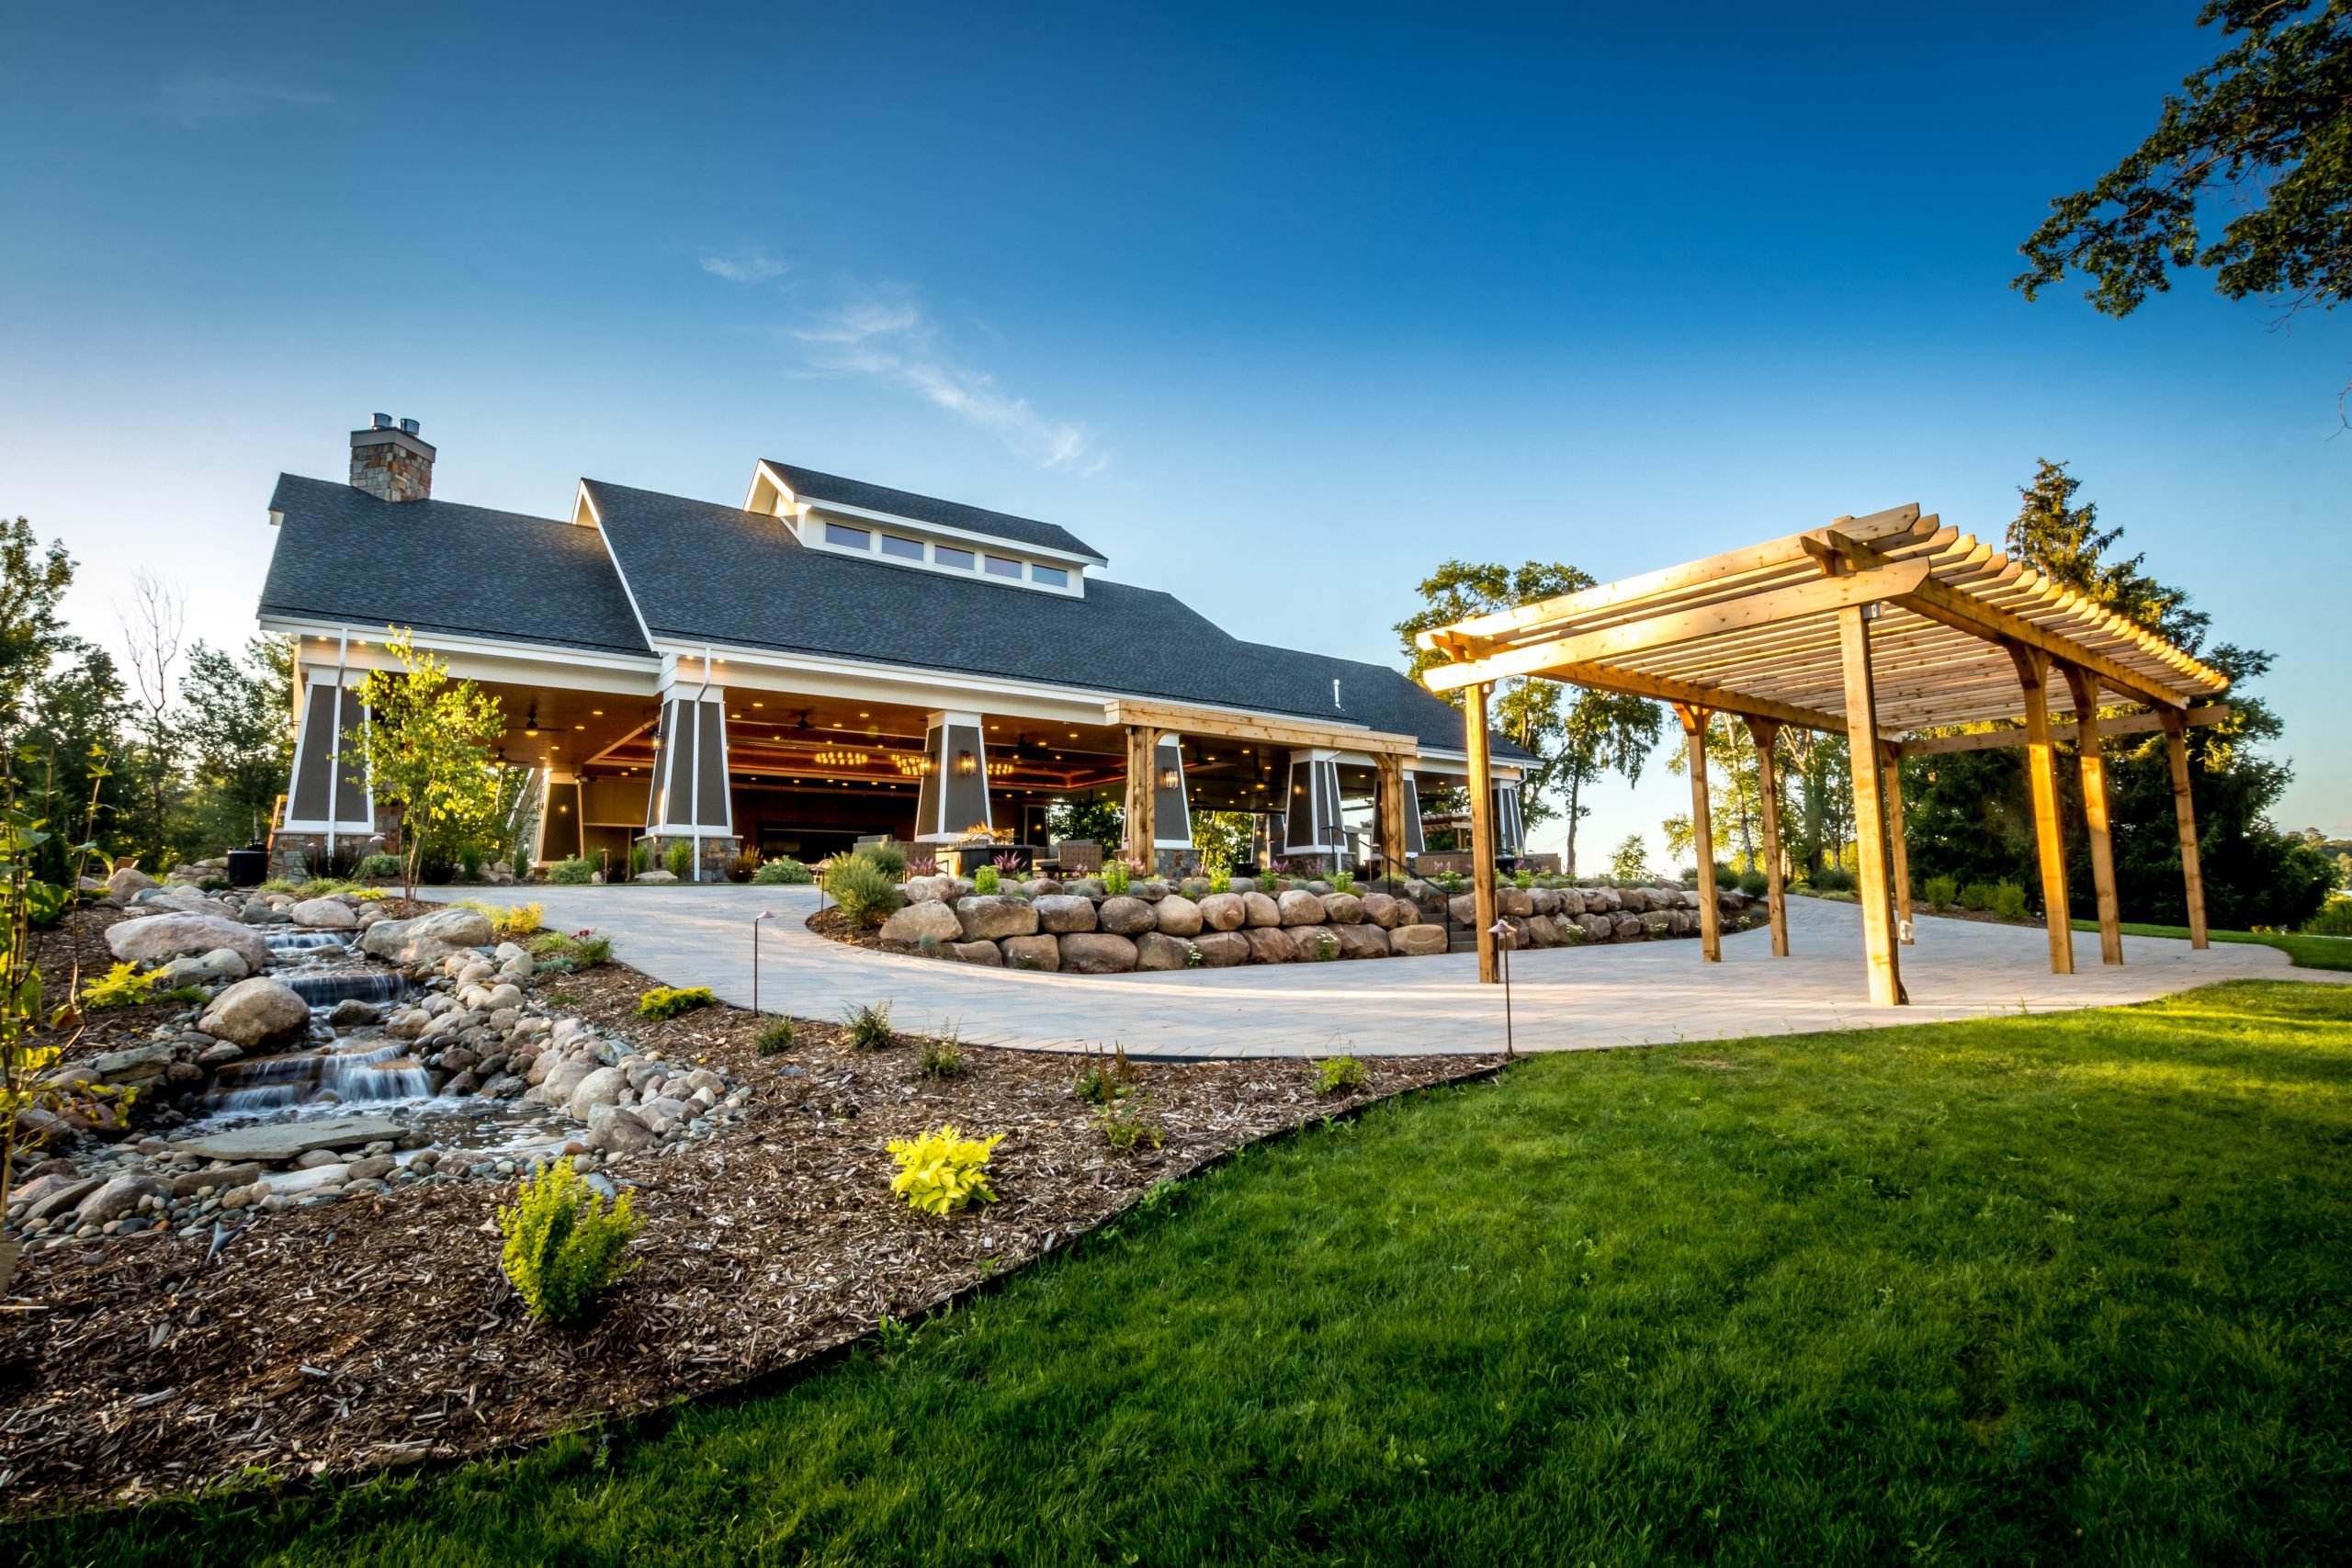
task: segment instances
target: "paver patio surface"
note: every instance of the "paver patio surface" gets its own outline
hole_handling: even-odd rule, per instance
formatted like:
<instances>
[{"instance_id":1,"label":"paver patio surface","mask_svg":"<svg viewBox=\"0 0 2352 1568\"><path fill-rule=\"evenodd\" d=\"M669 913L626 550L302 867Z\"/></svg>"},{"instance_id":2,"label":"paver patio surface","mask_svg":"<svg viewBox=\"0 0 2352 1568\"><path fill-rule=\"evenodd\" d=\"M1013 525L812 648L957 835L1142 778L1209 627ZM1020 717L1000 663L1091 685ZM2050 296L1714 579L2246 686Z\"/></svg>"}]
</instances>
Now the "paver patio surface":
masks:
<instances>
[{"instance_id":1,"label":"paver patio surface","mask_svg":"<svg viewBox=\"0 0 2352 1568\"><path fill-rule=\"evenodd\" d=\"M599 928L614 937L616 956L670 986L705 986L735 1005L752 1004L752 917L774 909L762 930L760 1004L767 1011L831 1019L848 1003L889 1001L901 1032L932 1032L953 1023L971 1044L1064 1051L1121 1043L1130 1055L1160 1058L1494 1052L1504 1044L1504 992L1476 984L1475 954L1081 976L995 969L854 948L810 933L804 923L820 904L812 888L731 886L698 887L563 887L435 889L424 896L544 904L551 929ZM2052 976L2043 930L1921 916L1901 963L1912 1006L1894 1010L1868 1004L1858 908L1844 903L1791 898L1792 957L1773 960L1765 930L1725 935L1721 964L1703 964L1696 939L1510 953L1512 1032L1520 1051L1567 1050L1882 1025L2136 1002L2214 981L2248 977L2345 983L2352 974L2292 968L2284 952L2251 943L2216 943L2201 953L2182 941L2126 936L2124 965L2102 966L2095 932L2075 934L2075 976Z\"/></svg>"}]
</instances>

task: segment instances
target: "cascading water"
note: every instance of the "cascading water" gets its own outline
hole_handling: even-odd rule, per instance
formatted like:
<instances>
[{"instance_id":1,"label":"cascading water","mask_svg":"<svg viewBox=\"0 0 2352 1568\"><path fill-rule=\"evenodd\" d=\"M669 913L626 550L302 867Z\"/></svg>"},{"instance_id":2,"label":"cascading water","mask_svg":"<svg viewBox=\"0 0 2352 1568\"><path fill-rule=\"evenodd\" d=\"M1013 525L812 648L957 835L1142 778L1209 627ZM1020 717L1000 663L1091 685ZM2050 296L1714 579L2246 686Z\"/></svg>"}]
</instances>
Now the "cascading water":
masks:
<instances>
[{"instance_id":1,"label":"cascading water","mask_svg":"<svg viewBox=\"0 0 2352 1568\"><path fill-rule=\"evenodd\" d=\"M327 930L288 929L265 931L263 939L271 953L295 953L330 947L348 947L355 933Z\"/></svg>"},{"instance_id":2,"label":"cascading water","mask_svg":"<svg viewBox=\"0 0 2352 1568\"><path fill-rule=\"evenodd\" d=\"M331 1051L227 1064L218 1071L213 1090L207 1096L201 1115L254 1114L318 1100L324 1093L334 1096L334 1103L348 1108L424 1100L432 1094L431 1075L401 1042L349 1051Z\"/></svg>"},{"instance_id":3,"label":"cascading water","mask_svg":"<svg viewBox=\"0 0 2352 1568\"><path fill-rule=\"evenodd\" d=\"M315 1010L333 1007L337 1002L354 998L377 1004L400 998L409 988L408 982L399 972L372 969L324 969L284 975L281 982L302 998L307 1005Z\"/></svg>"}]
</instances>

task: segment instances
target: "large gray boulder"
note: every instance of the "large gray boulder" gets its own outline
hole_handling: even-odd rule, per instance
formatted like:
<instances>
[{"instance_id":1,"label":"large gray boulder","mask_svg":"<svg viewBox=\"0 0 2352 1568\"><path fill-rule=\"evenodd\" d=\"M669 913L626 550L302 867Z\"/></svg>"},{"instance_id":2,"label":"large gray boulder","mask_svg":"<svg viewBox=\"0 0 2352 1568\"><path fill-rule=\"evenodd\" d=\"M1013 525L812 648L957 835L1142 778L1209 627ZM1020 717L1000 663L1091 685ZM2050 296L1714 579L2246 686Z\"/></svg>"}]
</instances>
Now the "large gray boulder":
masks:
<instances>
[{"instance_id":1,"label":"large gray boulder","mask_svg":"<svg viewBox=\"0 0 2352 1568\"><path fill-rule=\"evenodd\" d=\"M566 1112L576 1120L587 1121L595 1108L616 1104L620 1094L628 1088L627 1074L621 1067L596 1067L579 1081L565 1104Z\"/></svg>"},{"instance_id":2,"label":"large gray boulder","mask_svg":"<svg viewBox=\"0 0 2352 1568\"><path fill-rule=\"evenodd\" d=\"M1286 928L1319 925L1325 920L1327 912L1322 897L1304 889L1294 888L1282 893L1277 900L1281 925Z\"/></svg>"},{"instance_id":3,"label":"large gray boulder","mask_svg":"<svg viewBox=\"0 0 2352 1568\"><path fill-rule=\"evenodd\" d=\"M170 1188L144 1171L128 1171L111 1178L96 1190L83 1198L75 1211L76 1224L101 1224L134 1212L145 1197L169 1197Z\"/></svg>"},{"instance_id":4,"label":"large gray boulder","mask_svg":"<svg viewBox=\"0 0 2352 1568\"><path fill-rule=\"evenodd\" d=\"M1445 928L1433 924L1416 924L1394 927L1387 931L1386 938L1392 954L1401 956L1419 956L1442 953L1448 951L1449 941Z\"/></svg>"},{"instance_id":5,"label":"large gray boulder","mask_svg":"<svg viewBox=\"0 0 2352 1568\"><path fill-rule=\"evenodd\" d=\"M109 951L119 962L157 964L182 954L203 954L224 947L235 952L252 971L266 967L272 958L265 940L251 928L219 915L170 912L122 920L107 928L105 935Z\"/></svg>"},{"instance_id":6,"label":"large gray boulder","mask_svg":"<svg viewBox=\"0 0 2352 1568\"><path fill-rule=\"evenodd\" d=\"M1033 902L1041 931L1057 934L1091 931L1097 928L1096 908L1092 900L1081 896L1064 894L1049 894L1036 897Z\"/></svg>"},{"instance_id":7,"label":"large gray boulder","mask_svg":"<svg viewBox=\"0 0 2352 1568\"><path fill-rule=\"evenodd\" d=\"M1200 906L1182 894L1171 893L1158 903L1155 908L1158 931L1173 937L1188 938L1200 933L1204 922Z\"/></svg>"},{"instance_id":8,"label":"large gray boulder","mask_svg":"<svg viewBox=\"0 0 2352 1568\"><path fill-rule=\"evenodd\" d=\"M904 905L883 922L879 934L882 941L917 946L925 936L939 943L963 941L963 926L956 912L941 901L928 900Z\"/></svg>"},{"instance_id":9,"label":"large gray boulder","mask_svg":"<svg viewBox=\"0 0 2352 1568\"><path fill-rule=\"evenodd\" d=\"M608 1156L628 1155L654 1146L660 1140L656 1134L631 1110L613 1104L598 1104L588 1117L589 1127L583 1141L593 1149Z\"/></svg>"},{"instance_id":10,"label":"large gray boulder","mask_svg":"<svg viewBox=\"0 0 2352 1568\"><path fill-rule=\"evenodd\" d=\"M310 1010L302 997L282 983L264 976L254 976L229 986L211 1000L197 1025L202 1032L249 1049L300 1035L310 1023Z\"/></svg>"},{"instance_id":11,"label":"large gray boulder","mask_svg":"<svg viewBox=\"0 0 2352 1568\"><path fill-rule=\"evenodd\" d=\"M1581 917L1586 913L1587 908L1585 893L1576 888L1564 888L1556 891L1556 914L1570 917Z\"/></svg>"},{"instance_id":12,"label":"large gray boulder","mask_svg":"<svg viewBox=\"0 0 2352 1568\"><path fill-rule=\"evenodd\" d=\"M1385 930L1393 928L1399 923L1399 910L1406 907L1396 898L1385 893L1372 892L1363 896L1360 901L1363 918L1364 921Z\"/></svg>"},{"instance_id":13,"label":"large gray boulder","mask_svg":"<svg viewBox=\"0 0 2352 1568\"><path fill-rule=\"evenodd\" d=\"M1498 912L1503 916L1524 919L1532 916L1535 912L1531 891L1506 885L1498 887L1496 894Z\"/></svg>"},{"instance_id":14,"label":"large gray boulder","mask_svg":"<svg viewBox=\"0 0 2352 1568\"><path fill-rule=\"evenodd\" d=\"M1284 963L1296 961L1300 955L1296 943L1289 932L1278 927L1251 925L1242 932L1249 945L1251 963Z\"/></svg>"},{"instance_id":15,"label":"large gray boulder","mask_svg":"<svg viewBox=\"0 0 2352 1568\"><path fill-rule=\"evenodd\" d=\"M1051 972L1060 968L1060 938L1051 934L1042 933L1016 936L1004 939L998 943L1001 955L1003 967Z\"/></svg>"},{"instance_id":16,"label":"large gray boulder","mask_svg":"<svg viewBox=\"0 0 2352 1568\"><path fill-rule=\"evenodd\" d=\"M1126 937L1153 930L1155 925L1154 906L1141 898L1129 896L1116 896L1105 899L1098 910L1097 922L1101 931ZM1065 951L1065 968L1070 967Z\"/></svg>"},{"instance_id":17,"label":"large gray boulder","mask_svg":"<svg viewBox=\"0 0 2352 1568\"><path fill-rule=\"evenodd\" d=\"M1039 914L1026 900L1001 896L975 896L960 898L955 906L963 941L1000 940L1035 934L1038 931Z\"/></svg>"},{"instance_id":18,"label":"large gray boulder","mask_svg":"<svg viewBox=\"0 0 2352 1568\"><path fill-rule=\"evenodd\" d=\"M571 1097L584 1080L593 1074L603 1069L591 1053L554 1058L539 1079L535 1097L550 1105L568 1108ZM536 1074L540 1064L534 1062L532 1071Z\"/></svg>"},{"instance_id":19,"label":"large gray boulder","mask_svg":"<svg viewBox=\"0 0 2352 1568\"><path fill-rule=\"evenodd\" d=\"M1450 897L1446 902L1447 912L1452 919L1458 923L1476 926L1476 906L1475 894L1465 893Z\"/></svg>"},{"instance_id":20,"label":"large gray boulder","mask_svg":"<svg viewBox=\"0 0 2352 1568\"><path fill-rule=\"evenodd\" d=\"M1339 939L1341 956L1348 959L1385 958L1392 955L1386 933L1378 927L1361 922L1352 924L1339 925L1329 928Z\"/></svg>"},{"instance_id":21,"label":"large gray boulder","mask_svg":"<svg viewBox=\"0 0 2352 1568\"><path fill-rule=\"evenodd\" d=\"M1367 918L1365 904L1362 898L1352 894L1336 892L1322 897L1327 921L1334 926L1359 925Z\"/></svg>"},{"instance_id":22,"label":"large gray boulder","mask_svg":"<svg viewBox=\"0 0 2352 1568\"><path fill-rule=\"evenodd\" d=\"M288 912L290 921L299 927L322 930L347 930L356 927L357 920L356 913L349 905L336 897L320 897L297 903Z\"/></svg>"},{"instance_id":23,"label":"large gray boulder","mask_svg":"<svg viewBox=\"0 0 2352 1568\"><path fill-rule=\"evenodd\" d=\"M126 866L113 872L105 881L104 885L109 893L127 900L138 892L160 886L159 881L132 866Z\"/></svg>"},{"instance_id":24,"label":"large gray boulder","mask_svg":"<svg viewBox=\"0 0 2352 1568\"><path fill-rule=\"evenodd\" d=\"M1190 966L1193 944L1185 939L1155 931L1143 934L1135 939L1136 957L1135 967L1140 971L1181 970Z\"/></svg>"},{"instance_id":25,"label":"large gray boulder","mask_svg":"<svg viewBox=\"0 0 2352 1568\"><path fill-rule=\"evenodd\" d=\"M1062 971L1082 974L1108 974L1132 971L1137 964L1137 945L1124 935L1100 931L1070 933L1057 939L1059 945L1059 966Z\"/></svg>"},{"instance_id":26,"label":"large gray boulder","mask_svg":"<svg viewBox=\"0 0 2352 1568\"><path fill-rule=\"evenodd\" d=\"M1214 931L1204 932L1191 944L1201 955L1203 967L1227 967L1248 963L1251 956L1250 940L1238 931Z\"/></svg>"},{"instance_id":27,"label":"large gray boulder","mask_svg":"<svg viewBox=\"0 0 2352 1568\"><path fill-rule=\"evenodd\" d=\"M997 942L982 941L970 942L959 942L947 944L947 953L957 961L984 966L1003 967L1004 961L1001 950ZM1012 939L1018 941L1033 941L1037 939Z\"/></svg>"},{"instance_id":28,"label":"large gray boulder","mask_svg":"<svg viewBox=\"0 0 2352 1568\"><path fill-rule=\"evenodd\" d=\"M1248 910L1242 895L1228 892L1208 895L1201 899L1197 906L1204 926L1214 931L1227 932L1238 931L1247 921Z\"/></svg>"},{"instance_id":29,"label":"large gray boulder","mask_svg":"<svg viewBox=\"0 0 2352 1568\"><path fill-rule=\"evenodd\" d=\"M451 908L407 920L382 920L369 928L359 942L363 953L405 965L439 964L460 949L488 947L495 938L489 919L477 910Z\"/></svg>"}]
</instances>

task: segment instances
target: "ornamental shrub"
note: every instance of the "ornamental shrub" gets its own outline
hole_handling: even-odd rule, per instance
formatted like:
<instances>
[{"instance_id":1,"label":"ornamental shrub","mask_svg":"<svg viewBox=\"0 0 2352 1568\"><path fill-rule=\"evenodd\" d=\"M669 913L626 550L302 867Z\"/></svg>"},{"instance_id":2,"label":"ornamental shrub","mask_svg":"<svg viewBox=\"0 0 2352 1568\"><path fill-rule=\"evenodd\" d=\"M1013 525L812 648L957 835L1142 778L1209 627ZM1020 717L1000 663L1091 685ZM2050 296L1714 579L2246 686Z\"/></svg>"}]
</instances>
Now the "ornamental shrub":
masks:
<instances>
[{"instance_id":1,"label":"ornamental shrub","mask_svg":"<svg viewBox=\"0 0 2352 1568\"><path fill-rule=\"evenodd\" d=\"M400 856L388 853L374 853L363 857L356 869L355 875L362 879L396 880L403 874Z\"/></svg>"},{"instance_id":2,"label":"ornamental shrub","mask_svg":"<svg viewBox=\"0 0 2352 1568\"><path fill-rule=\"evenodd\" d=\"M1150 1096L1140 1092L1129 1097L1114 1100L1098 1106L1091 1116L1113 1150L1125 1153L1145 1145L1158 1149L1164 1142L1164 1136L1150 1108Z\"/></svg>"},{"instance_id":3,"label":"ornamental shrub","mask_svg":"<svg viewBox=\"0 0 2352 1568\"><path fill-rule=\"evenodd\" d=\"M1125 861L1114 859L1103 866L1102 876L1107 896L1124 896L1130 890L1131 870Z\"/></svg>"},{"instance_id":4,"label":"ornamental shrub","mask_svg":"<svg viewBox=\"0 0 2352 1568\"><path fill-rule=\"evenodd\" d=\"M1760 871L1751 870L1741 874L1737 876L1737 886L1742 892L1751 897L1759 897L1765 896L1769 890L1769 879L1766 874Z\"/></svg>"},{"instance_id":5,"label":"ornamental shrub","mask_svg":"<svg viewBox=\"0 0 2352 1568\"><path fill-rule=\"evenodd\" d=\"M1995 890L1990 885L1981 882L1973 882L1963 886L1958 896L1958 904L1962 908L1973 911L1983 911L1991 908Z\"/></svg>"},{"instance_id":6,"label":"ornamental shrub","mask_svg":"<svg viewBox=\"0 0 2352 1568\"><path fill-rule=\"evenodd\" d=\"M894 877L872 859L862 855L836 858L829 864L822 886L854 924L876 928L904 903L904 896Z\"/></svg>"},{"instance_id":7,"label":"ornamental shrub","mask_svg":"<svg viewBox=\"0 0 2352 1568\"><path fill-rule=\"evenodd\" d=\"M650 840L639 840L631 844L628 855L629 874L633 877L643 874L650 868Z\"/></svg>"},{"instance_id":8,"label":"ornamental shrub","mask_svg":"<svg viewBox=\"0 0 2352 1568\"><path fill-rule=\"evenodd\" d=\"M764 1056L778 1054L791 1048L795 1044L796 1032L794 1021L788 1017L778 1017L764 1021L754 1033L753 1043L758 1054Z\"/></svg>"},{"instance_id":9,"label":"ornamental shrub","mask_svg":"<svg viewBox=\"0 0 2352 1568\"><path fill-rule=\"evenodd\" d=\"M1834 866L1817 869L1812 874L1812 883L1816 892L1852 892L1856 886L1856 878L1852 873Z\"/></svg>"},{"instance_id":10,"label":"ornamental shrub","mask_svg":"<svg viewBox=\"0 0 2352 1568\"><path fill-rule=\"evenodd\" d=\"M919 1066L922 1077L944 1079L960 1077L965 1069L965 1058L960 1044L959 1030L951 1026L939 1034L926 1039L922 1044Z\"/></svg>"},{"instance_id":11,"label":"ornamental shrub","mask_svg":"<svg viewBox=\"0 0 2352 1568\"><path fill-rule=\"evenodd\" d=\"M491 922L494 937L501 941L515 940L539 932L543 926L545 908L543 904L533 902L518 907L501 906L473 899L459 900L458 906L482 913Z\"/></svg>"},{"instance_id":12,"label":"ornamental shrub","mask_svg":"<svg viewBox=\"0 0 2352 1568\"><path fill-rule=\"evenodd\" d=\"M1001 875L996 866L984 864L977 868L972 875L976 896L996 896L1001 890Z\"/></svg>"},{"instance_id":13,"label":"ornamental shrub","mask_svg":"<svg viewBox=\"0 0 2352 1568\"><path fill-rule=\"evenodd\" d=\"M1316 1090L1320 1095L1351 1094L1362 1089L1366 1081L1365 1068L1361 1060L1351 1055L1339 1055L1317 1065Z\"/></svg>"},{"instance_id":14,"label":"ornamental shrub","mask_svg":"<svg viewBox=\"0 0 2352 1568\"><path fill-rule=\"evenodd\" d=\"M2015 884L2005 880L1998 883L1994 889L1992 907L1994 912L2002 918L2015 919L2024 918L2028 912L2028 902L2025 889Z\"/></svg>"},{"instance_id":15,"label":"ornamental shrub","mask_svg":"<svg viewBox=\"0 0 2352 1568\"><path fill-rule=\"evenodd\" d=\"M1334 874L1331 880L1334 892L1340 894L1352 894L1354 890L1354 879L1352 872L1341 870ZM1526 886L1528 883L1522 882L1520 886Z\"/></svg>"},{"instance_id":16,"label":"ornamental shrub","mask_svg":"<svg viewBox=\"0 0 2352 1568\"><path fill-rule=\"evenodd\" d=\"M891 1182L892 1191L905 1197L911 1207L943 1216L973 1201L994 1202L998 1197L986 1168L1002 1134L982 1139L967 1138L950 1122L914 1140L890 1140L886 1147L900 1168Z\"/></svg>"},{"instance_id":17,"label":"ornamental shrub","mask_svg":"<svg viewBox=\"0 0 2352 1568\"><path fill-rule=\"evenodd\" d=\"M105 976L85 981L79 989L78 999L84 1010L94 1010L146 1004L154 999L151 992L161 972L141 974L130 963L115 964Z\"/></svg>"},{"instance_id":18,"label":"ornamental shrub","mask_svg":"<svg viewBox=\"0 0 2352 1568\"><path fill-rule=\"evenodd\" d=\"M2318 913L2301 928L2304 934L2340 936L2352 936L2352 897L2338 895L2329 898Z\"/></svg>"},{"instance_id":19,"label":"ornamental shrub","mask_svg":"<svg viewBox=\"0 0 2352 1568\"><path fill-rule=\"evenodd\" d=\"M1513 874L1511 880L1514 886L1521 890L1531 889L1533 885L1533 874L1529 871L1520 871Z\"/></svg>"},{"instance_id":20,"label":"ornamental shrub","mask_svg":"<svg viewBox=\"0 0 2352 1568\"><path fill-rule=\"evenodd\" d=\"M861 1052L883 1049L890 1045L893 1038L890 1023L891 1002L886 1001L880 1004L853 1004L844 1010L842 1022L849 1034L851 1047Z\"/></svg>"},{"instance_id":21,"label":"ornamental shrub","mask_svg":"<svg viewBox=\"0 0 2352 1568\"><path fill-rule=\"evenodd\" d=\"M759 885L807 885L815 882L815 875L807 865L790 855L777 855L762 863L751 880Z\"/></svg>"},{"instance_id":22,"label":"ornamental shrub","mask_svg":"<svg viewBox=\"0 0 2352 1568\"><path fill-rule=\"evenodd\" d=\"M670 844L665 856L666 866L671 874L682 882L687 880L694 867L694 845L691 840L678 840Z\"/></svg>"},{"instance_id":23,"label":"ornamental shrub","mask_svg":"<svg viewBox=\"0 0 2352 1568\"><path fill-rule=\"evenodd\" d=\"M559 862L549 868L547 878L551 885L583 886L591 884L595 869L594 863L583 857L575 856Z\"/></svg>"},{"instance_id":24,"label":"ornamental shrub","mask_svg":"<svg viewBox=\"0 0 2352 1568\"><path fill-rule=\"evenodd\" d=\"M1951 906L1959 897L1957 880L1951 875L1939 874L1926 878L1923 888L1923 895L1930 908L1940 911Z\"/></svg>"},{"instance_id":25,"label":"ornamental shrub","mask_svg":"<svg viewBox=\"0 0 2352 1568\"><path fill-rule=\"evenodd\" d=\"M1208 878L1210 893L1222 894L1230 892L1232 879L1229 868L1221 864L1211 869Z\"/></svg>"},{"instance_id":26,"label":"ornamental shrub","mask_svg":"<svg viewBox=\"0 0 2352 1568\"><path fill-rule=\"evenodd\" d=\"M657 987L642 994L636 1010L639 1016L655 1021L668 1020L713 1003L715 999L709 987Z\"/></svg>"},{"instance_id":27,"label":"ornamental shrub","mask_svg":"<svg viewBox=\"0 0 2352 1568\"><path fill-rule=\"evenodd\" d=\"M567 936L558 932L544 932L529 943L529 951L538 966L559 973L571 973L597 966L611 961L611 938L587 928Z\"/></svg>"},{"instance_id":28,"label":"ornamental shrub","mask_svg":"<svg viewBox=\"0 0 2352 1568\"><path fill-rule=\"evenodd\" d=\"M907 853L903 846L892 840L886 840L860 846L855 852L855 858L865 860L879 869L894 882L902 880L907 871Z\"/></svg>"},{"instance_id":29,"label":"ornamental shrub","mask_svg":"<svg viewBox=\"0 0 2352 1568\"><path fill-rule=\"evenodd\" d=\"M635 1269L638 1260L622 1256L637 1226L628 1191L622 1191L608 1213L600 1196L584 1186L569 1160L559 1156L520 1185L515 1204L499 1211L504 1272L535 1319L560 1324L577 1321L603 1291Z\"/></svg>"},{"instance_id":30,"label":"ornamental shrub","mask_svg":"<svg viewBox=\"0 0 2352 1568\"><path fill-rule=\"evenodd\" d=\"M1082 1069L1073 1081L1072 1091L1077 1099L1103 1106L1133 1093L1136 1087L1133 1068L1124 1052L1123 1044L1114 1042L1114 1054L1107 1057L1091 1046L1084 1047Z\"/></svg>"}]
</instances>

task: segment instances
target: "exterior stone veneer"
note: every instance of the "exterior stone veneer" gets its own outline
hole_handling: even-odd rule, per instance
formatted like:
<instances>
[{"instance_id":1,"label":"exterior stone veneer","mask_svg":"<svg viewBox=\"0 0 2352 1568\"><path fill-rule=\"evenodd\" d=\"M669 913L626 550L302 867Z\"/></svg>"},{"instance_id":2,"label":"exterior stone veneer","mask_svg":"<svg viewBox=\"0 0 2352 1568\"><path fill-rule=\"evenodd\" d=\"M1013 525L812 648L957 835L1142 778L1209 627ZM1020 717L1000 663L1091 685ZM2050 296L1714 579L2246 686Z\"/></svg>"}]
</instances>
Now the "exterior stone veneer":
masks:
<instances>
[{"instance_id":1,"label":"exterior stone veneer","mask_svg":"<svg viewBox=\"0 0 2352 1568\"><path fill-rule=\"evenodd\" d=\"M738 835L705 833L699 840L701 874L697 880L706 883L727 882L729 868L740 853L741 840ZM669 870L668 855L673 843L693 844L698 841L692 834L657 834L649 836L650 848L646 870Z\"/></svg>"}]
</instances>

